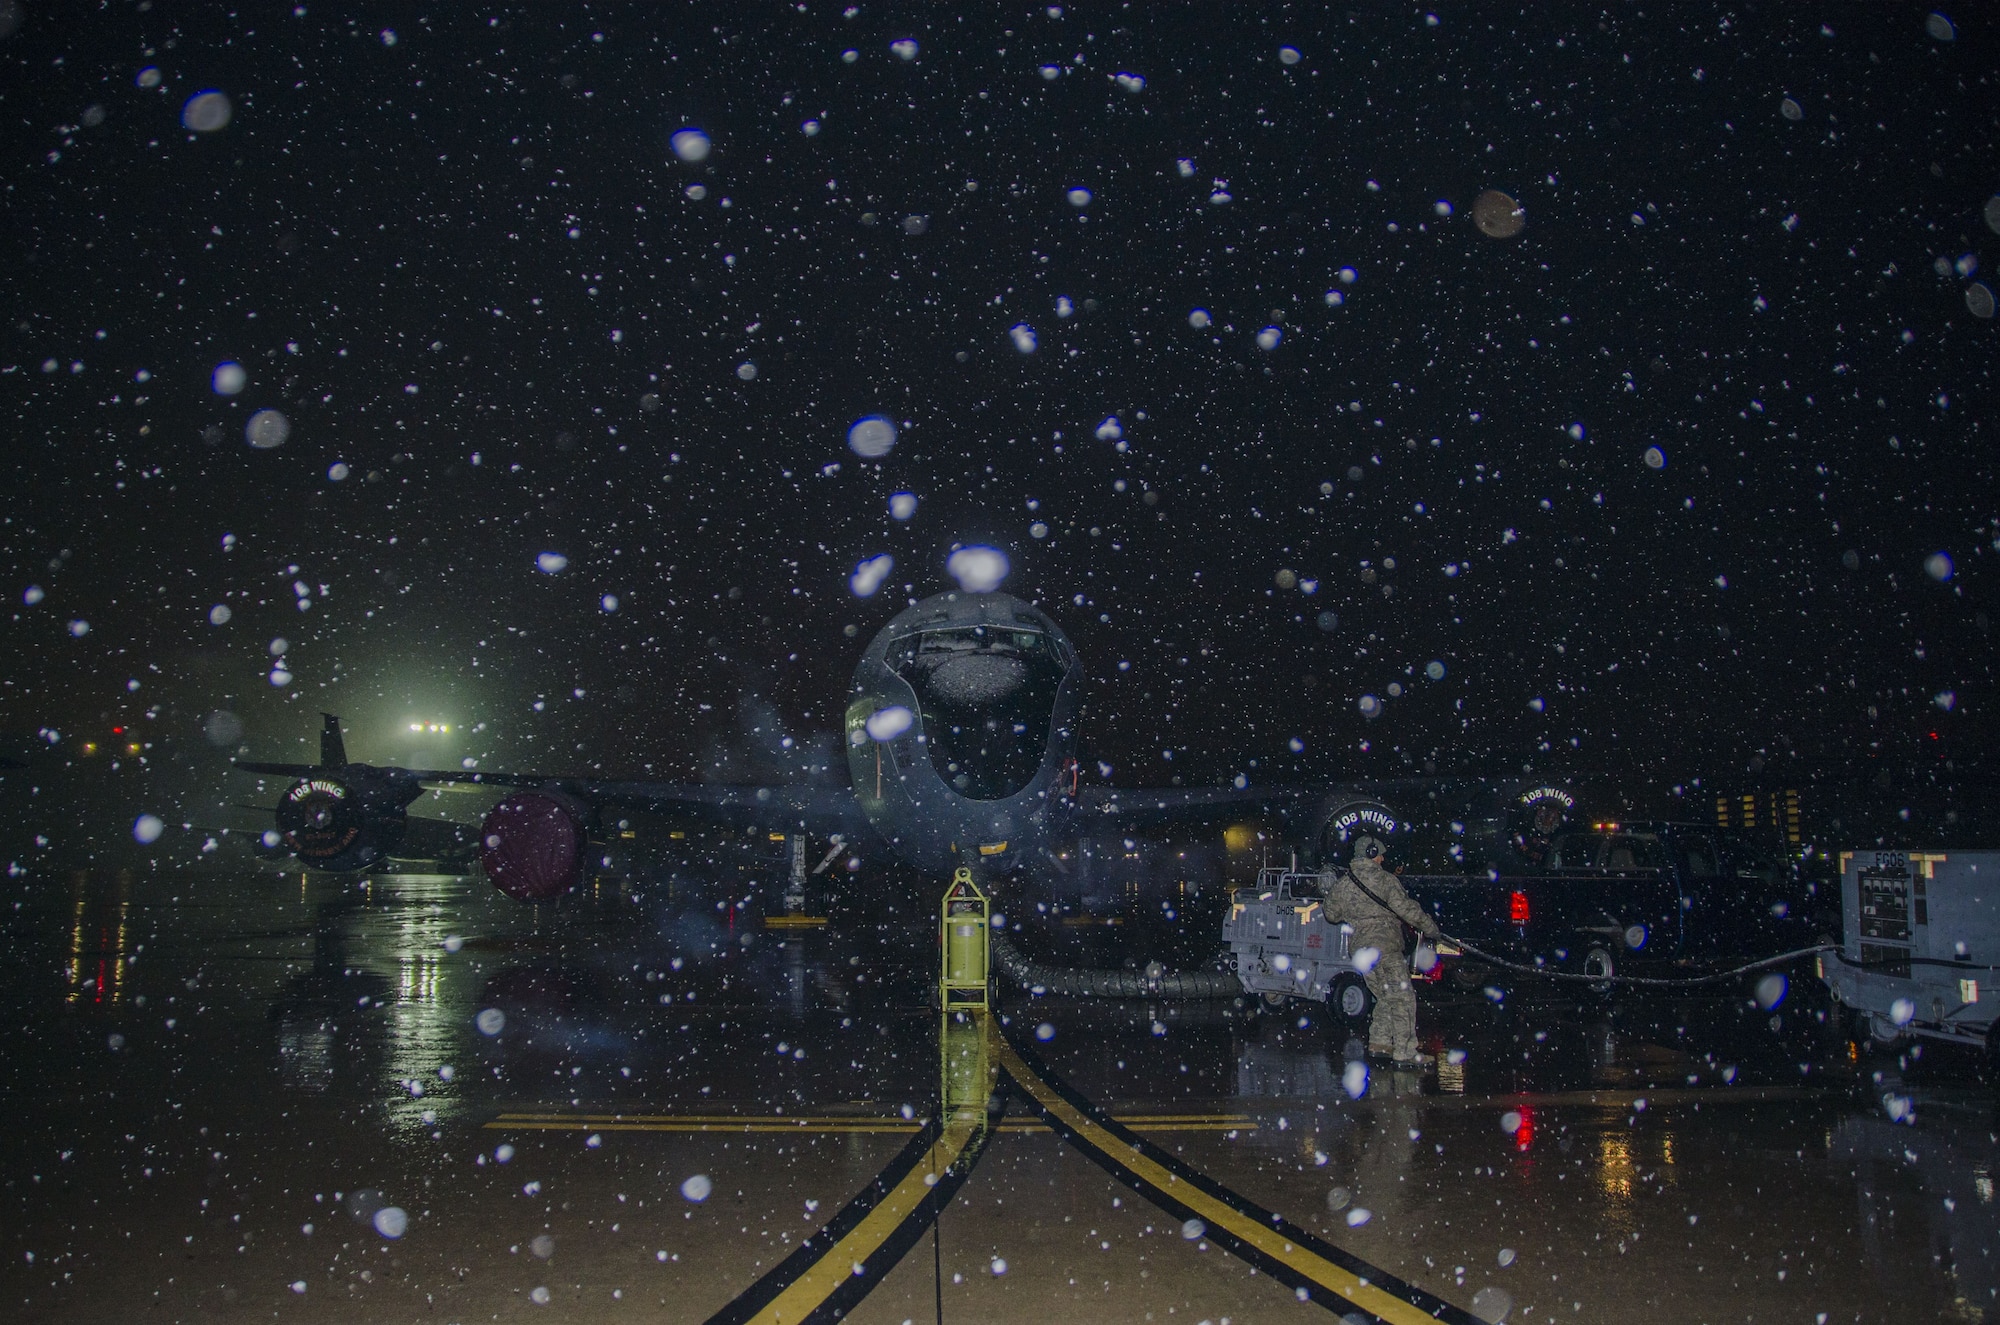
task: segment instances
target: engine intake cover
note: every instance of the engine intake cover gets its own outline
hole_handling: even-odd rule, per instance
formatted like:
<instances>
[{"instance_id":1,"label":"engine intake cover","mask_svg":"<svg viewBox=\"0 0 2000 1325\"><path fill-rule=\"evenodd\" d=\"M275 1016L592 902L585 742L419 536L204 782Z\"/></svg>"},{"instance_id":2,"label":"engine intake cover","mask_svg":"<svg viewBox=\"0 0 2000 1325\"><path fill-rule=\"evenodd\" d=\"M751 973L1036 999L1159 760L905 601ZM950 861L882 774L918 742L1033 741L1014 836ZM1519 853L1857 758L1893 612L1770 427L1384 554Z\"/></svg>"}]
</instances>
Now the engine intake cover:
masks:
<instances>
[{"instance_id":1,"label":"engine intake cover","mask_svg":"<svg viewBox=\"0 0 2000 1325\"><path fill-rule=\"evenodd\" d=\"M379 861L401 836L401 811L371 807L359 789L331 776L316 776L297 781L281 795L275 811L277 825L285 843L300 861L313 868L337 871L365 868Z\"/></svg>"},{"instance_id":2,"label":"engine intake cover","mask_svg":"<svg viewBox=\"0 0 2000 1325\"><path fill-rule=\"evenodd\" d=\"M506 797L486 817L481 828L480 861L485 874L498 890L520 901L549 901L571 890L581 877L587 838L583 810L566 797L543 791L524 791Z\"/></svg>"},{"instance_id":3,"label":"engine intake cover","mask_svg":"<svg viewBox=\"0 0 2000 1325\"><path fill-rule=\"evenodd\" d=\"M1585 818L1575 793L1567 787L1559 785L1542 785L1529 788L1519 793L1509 811L1510 845L1519 855L1538 866L1547 853L1554 836Z\"/></svg>"},{"instance_id":4,"label":"engine intake cover","mask_svg":"<svg viewBox=\"0 0 2000 1325\"><path fill-rule=\"evenodd\" d=\"M1349 859L1353 841L1360 836L1372 836L1392 846L1405 835L1406 826L1392 808L1378 799L1348 795L1332 798L1323 804L1319 812L1314 837L1322 862L1345 865Z\"/></svg>"}]
</instances>

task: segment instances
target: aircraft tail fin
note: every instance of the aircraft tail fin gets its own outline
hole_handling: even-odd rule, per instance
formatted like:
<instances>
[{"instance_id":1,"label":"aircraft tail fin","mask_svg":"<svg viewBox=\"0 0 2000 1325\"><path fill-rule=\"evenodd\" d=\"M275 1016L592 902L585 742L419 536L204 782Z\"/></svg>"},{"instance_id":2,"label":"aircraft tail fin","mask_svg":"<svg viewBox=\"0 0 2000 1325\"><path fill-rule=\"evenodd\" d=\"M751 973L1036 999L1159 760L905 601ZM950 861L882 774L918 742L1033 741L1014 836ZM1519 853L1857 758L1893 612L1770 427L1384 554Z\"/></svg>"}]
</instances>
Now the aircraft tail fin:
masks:
<instances>
[{"instance_id":1,"label":"aircraft tail fin","mask_svg":"<svg viewBox=\"0 0 2000 1325\"><path fill-rule=\"evenodd\" d=\"M323 726L320 738L320 765L324 768L344 767L348 763L339 716L323 712Z\"/></svg>"}]
</instances>

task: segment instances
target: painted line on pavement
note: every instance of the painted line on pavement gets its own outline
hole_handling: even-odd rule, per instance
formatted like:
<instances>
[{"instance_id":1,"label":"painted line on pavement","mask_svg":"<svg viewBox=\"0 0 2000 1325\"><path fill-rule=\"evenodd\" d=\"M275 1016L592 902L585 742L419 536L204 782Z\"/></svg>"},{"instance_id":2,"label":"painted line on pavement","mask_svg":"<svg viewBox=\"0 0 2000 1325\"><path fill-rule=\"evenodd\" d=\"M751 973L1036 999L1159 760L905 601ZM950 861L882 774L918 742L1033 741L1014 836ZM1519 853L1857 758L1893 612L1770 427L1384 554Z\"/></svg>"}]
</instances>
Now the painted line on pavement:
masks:
<instances>
[{"instance_id":1,"label":"painted line on pavement","mask_svg":"<svg viewBox=\"0 0 2000 1325\"><path fill-rule=\"evenodd\" d=\"M1025 1046L996 1031L995 1057L1052 1127L1111 1174L1181 1220L1200 1219L1207 1238L1320 1305L1345 1316L1358 1309L1367 1319L1391 1325L1480 1325L1478 1318L1324 1241L1213 1181L1135 1134L1062 1082Z\"/></svg>"},{"instance_id":2,"label":"painted line on pavement","mask_svg":"<svg viewBox=\"0 0 2000 1325\"><path fill-rule=\"evenodd\" d=\"M581 1116L505 1116L480 1125L487 1130L598 1132L643 1132L685 1134L915 1135L924 1125L895 1118L746 1118L739 1116L675 1116L600 1118ZM1234 1115L1134 1115L1115 1118L1121 1125L1144 1134L1256 1131L1258 1124L1247 1117ZM997 1125L997 1130L1012 1133L1046 1132L1051 1128L1039 1119L1011 1119Z\"/></svg>"},{"instance_id":3,"label":"painted line on pavement","mask_svg":"<svg viewBox=\"0 0 2000 1325\"><path fill-rule=\"evenodd\" d=\"M930 1228L978 1162L1005 1109L997 1074L989 1071L984 1107L954 1108L939 1122L928 1122L862 1192L784 1260L710 1318L705 1325L828 1325L843 1318L874 1288ZM993 1043L990 1023L981 1033Z\"/></svg>"}]
</instances>

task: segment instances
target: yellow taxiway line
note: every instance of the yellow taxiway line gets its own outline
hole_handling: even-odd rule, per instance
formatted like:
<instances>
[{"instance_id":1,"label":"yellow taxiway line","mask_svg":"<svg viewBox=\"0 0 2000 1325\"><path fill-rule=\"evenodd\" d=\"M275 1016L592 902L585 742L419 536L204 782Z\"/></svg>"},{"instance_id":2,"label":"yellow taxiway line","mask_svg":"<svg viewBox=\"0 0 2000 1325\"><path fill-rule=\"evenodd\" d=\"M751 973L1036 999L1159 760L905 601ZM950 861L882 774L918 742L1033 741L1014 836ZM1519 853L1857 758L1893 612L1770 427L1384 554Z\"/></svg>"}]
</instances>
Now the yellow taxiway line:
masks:
<instances>
[{"instance_id":1,"label":"yellow taxiway line","mask_svg":"<svg viewBox=\"0 0 2000 1325\"><path fill-rule=\"evenodd\" d=\"M1172 1213L1201 1220L1209 1240L1263 1268L1336 1312L1350 1305L1389 1325L1472 1325L1476 1318L1294 1227L1137 1140L1128 1129L1056 1083L1044 1067L1030 1065L1004 1035L993 1032L995 1058L1058 1132L1106 1169Z\"/></svg>"},{"instance_id":2,"label":"yellow taxiway line","mask_svg":"<svg viewBox=\"0 0 2000 1325\"><path fill-rule=\"evenodd\" d=\"M1002 1110L989 1018L983 1011L971 1014L970 1042L983 1051L967 1071L952 1078L940 1093L941 1120L927 1124L854 1199L786 1258L709 1319L708 1325L828 1325L845 1317L902 1258L950 1202L984 1150Z\"/></svg>"},{"instance_id":3,"label":"yellow taxiway line","mask_svg":"<svg viewBox=\"0 0 2000 1325\"><path fill-rule=\"evenodd\" d=\"M915 1217L938 1185L939 1177L960 1159L983 1126L983 1116L956 1117L944 1127L923 1158L852 1229L763 1308L745 1319L748 1325L795 1325L814 1313L853 1278L866 1273L868 1261L900 1227Z\"/></svg>"},{"instance_id":4,"label":"yellow taxiway line","mask_svg":"<svg viewBox=\"0 0 2000 1325\"><path fill-rule=\"evenodd\" d=\"M828 1325L845 1317L910 1249L951 1200L995 1131L1039 1131L1033 1121L1001 1122L998 1074L1012 1076L1048 1127L1116 1177L1177 1217L1200 1221L1207 1240L1249 1262L1330 1312L1390 1325L1478 1325L1476 1317L1267 1212L1140 1137L1139 1131L1249 1131L1255 1124L1241 1114L1199 1113L1111 1116L1074 1092L1024 1048L1009 1041L992 1017L978 1013L979 1076L950 1098L942 1121L853 1116L745 1117L740 1115L508 1114L484 1125L489 1128L781 1134L865 1132L911 1136L898 1153L853 1200L781 1262L709 1319L708 1325Z\"/></svg>"},{"instance_id":5,"label":"yellow taxiway line","mask_svg":"<svg viewBox=\"0 0 2000 1325\"><path fill-rule=\"evenodd\" d=\"M847 1117L812 1117L674 1116L505 1115L481 1125L488 1130L752 1134L858 1134L915 1135L924 1123L893 1118ZM1257 1130L1256 1121L1239 1115L1136 1115L1117 1118L1121 1125L1144 1133L1228 1132ZM1002 1121L997 1130L1014 1133L1050 1131L1047 1123L1030 1119Z\"/></svg>"}]
</instances>

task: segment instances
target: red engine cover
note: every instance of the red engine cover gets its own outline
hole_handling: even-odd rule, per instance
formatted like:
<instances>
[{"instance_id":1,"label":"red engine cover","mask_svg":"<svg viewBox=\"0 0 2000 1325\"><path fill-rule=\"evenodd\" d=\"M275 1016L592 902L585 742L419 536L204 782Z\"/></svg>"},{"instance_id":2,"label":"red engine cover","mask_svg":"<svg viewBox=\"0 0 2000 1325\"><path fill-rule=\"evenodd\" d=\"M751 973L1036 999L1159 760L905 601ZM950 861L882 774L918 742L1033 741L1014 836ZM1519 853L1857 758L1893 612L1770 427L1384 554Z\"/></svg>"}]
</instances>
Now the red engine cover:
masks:
<instances>
[{"instance_id":1,"label":"red engine cover","mask_svg":"<svg viewBox=\"0 0 2000 1325\"><path fill-rule=\"evenodd\" d=\"M564 798L544 792L526 791L507 796L486 817L481 828L481 866L496 888L519 901L549 901L573 889L581 876L586 837L582 813Z\"/></svg>"}]
</instances>

